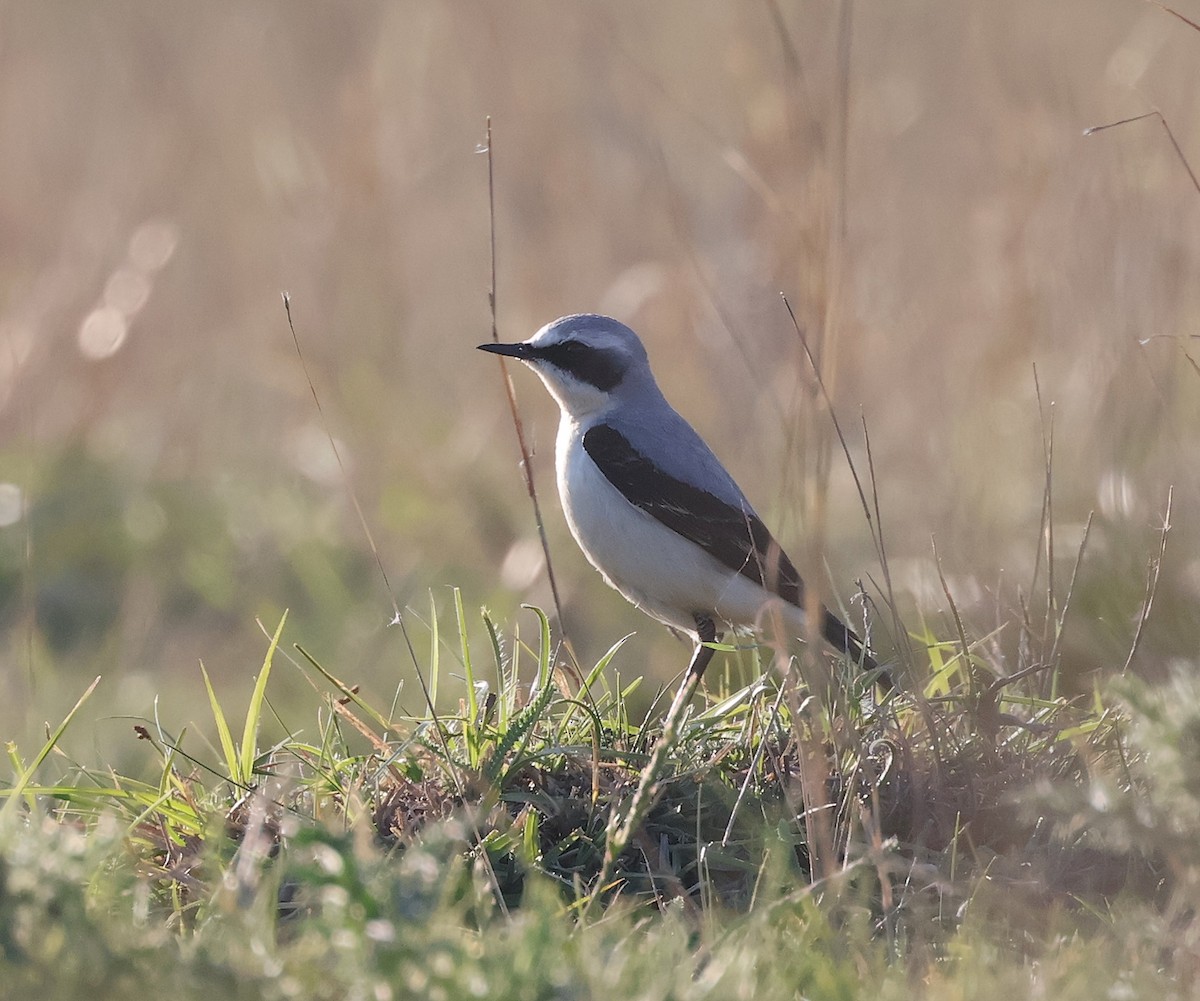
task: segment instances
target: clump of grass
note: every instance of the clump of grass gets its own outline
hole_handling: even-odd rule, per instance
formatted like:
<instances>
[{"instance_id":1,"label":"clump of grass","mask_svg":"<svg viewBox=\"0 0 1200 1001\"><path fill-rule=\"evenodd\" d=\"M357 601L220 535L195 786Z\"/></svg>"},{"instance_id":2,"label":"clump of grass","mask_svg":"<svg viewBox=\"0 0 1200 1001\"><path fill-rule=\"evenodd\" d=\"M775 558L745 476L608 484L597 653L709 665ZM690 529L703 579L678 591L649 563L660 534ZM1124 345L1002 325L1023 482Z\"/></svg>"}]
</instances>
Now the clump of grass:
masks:
<instances>
[{"instance_id":1,"label":"clump of grass","mask_svg":"<svg viewBox=\"0 0 1200 1001\"><path fill-rule=\"evenodd\" d=\"M1008 977L1028 979L1030 962L1057 961L1066 928L1109 940L1105 970L1127 961L1154 926L1170 932L1155 971L1122 969L1131 982L1193 981L1198 968L1194 914L1200 867L1190 821L1200 814L1193 738L1200 701L1182 679L1175 699L1128 682L1109 699L1082 702L1048 694L1045 671L998 679L975 646L926 642L930 669L925 684L877 704L851 664L843 665L836 711L805 698L789 664L767 671L758 648L737 649L729 660L753 680L714 672L712 684L684 715L652 808L600 885L612 812L627 801L659 733L656 723L630 721L627 687L605 680L622 644L615 644L571 693L556 672L554 640L540 610L534 643L505 638L485 614L487 672L459 601L449 636L431 619L430 688L460 685L456 711L404 716L378 707L311 658L292 661L322 694L315 735L292 734L265 748L258 738L269 677L277 677L284 622L274 632L239 733L210 685L217 755L205 758L157 725L134 728L160 762L153 782L79 768L56 784L34 784L64 726L28 765L11 750L17 781L8 788L0 852L0 967L53 965L63 946L55 936L85 937L88 970L142 965L167 942L197 976L264 985L271 962L295 979L279 995L336 996L339 990L406 984L411 992L503 982L554 990L632 984L639 975L682 998L722 984L743 997L751 984L785 997L784 980L738 958L741 948L800 983L900 985L912 978L949 992L955 963L977 976L1004 955ZM621 941L634 928L675 964L651 963ZM1096 984L1071 955L1058 972L1064 983ZM447 643L465 671L457 683L438 664ZM500 968L499 943L509 943L524 974ZM821 951L799 960L785 939ZM64 975L79 985L90 976L80 964ZM572 956L569 971L550 954Z\"/></svg>"}]
</instances>

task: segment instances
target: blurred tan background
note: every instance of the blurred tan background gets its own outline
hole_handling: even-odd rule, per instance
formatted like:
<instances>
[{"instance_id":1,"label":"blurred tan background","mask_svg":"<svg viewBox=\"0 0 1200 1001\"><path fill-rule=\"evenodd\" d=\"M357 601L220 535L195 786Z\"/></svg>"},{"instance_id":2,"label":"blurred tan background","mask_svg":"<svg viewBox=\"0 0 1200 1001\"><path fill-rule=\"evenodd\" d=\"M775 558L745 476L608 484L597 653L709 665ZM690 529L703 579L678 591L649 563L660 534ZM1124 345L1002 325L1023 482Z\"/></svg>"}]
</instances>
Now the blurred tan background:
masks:
<instances>
[{"instance_id":1,"label":"blurred tan background","mask_svg":"<svg viewBox=\"0 0 1200 1001\"><path fill-rule=\"evenodd\" d=\"M996 628L1017 666L1015 619L1043 615L1044 439L1053 402L1055 588L1061 602L1088 512L1097 512L1063 645L1078 685L1125 662L1170 484L1175 488L1173 524L1154 611L1136 664L1150 673L1196 655L1197 509L1200 458L1200 196L1157 119L1084 136L1083 129L1160 108L1191 163L1200 167L1200 33L1153 5L1123 0L929 3L464 3L3 3L0 10L0 731L20 737L60 715L95 674L105 675L80 734L130 753L129 715L160 713L169 729L206 716L197 664L202 660L238 708L267 645L256 624L292 610L287 635L377 700L421 707L388 597L348 498L358 495L422 657L432 603L453 629L451 585L461 586L479 659L490 661L477 608L536 636L522 602L551 604L496 363L472 350L490 335L485 115L494 119L500 336L516 340L566 311L609 311L641 331L666 393L714 445L763 514L837 602L881 572L844 458L835 447L822 519L810 503L821 482L815 442L830 429L778 292L786 292L824 363L855 461L866 471L861 420L868 422L892 574L908 625L951 636L931 553L933 535L956 598L979 635ZM553 488L554 406L531 374L515 370L572 641L586 662L635 629L616 667L664 680L682 666L687 650L607 589L570 543ZM311 726L311 696L297 672L281 669L271 695L289 727ZM347 465L348 483L335 464L280 305L288 290L306 363Z\"/></svg>"}]
</instances>

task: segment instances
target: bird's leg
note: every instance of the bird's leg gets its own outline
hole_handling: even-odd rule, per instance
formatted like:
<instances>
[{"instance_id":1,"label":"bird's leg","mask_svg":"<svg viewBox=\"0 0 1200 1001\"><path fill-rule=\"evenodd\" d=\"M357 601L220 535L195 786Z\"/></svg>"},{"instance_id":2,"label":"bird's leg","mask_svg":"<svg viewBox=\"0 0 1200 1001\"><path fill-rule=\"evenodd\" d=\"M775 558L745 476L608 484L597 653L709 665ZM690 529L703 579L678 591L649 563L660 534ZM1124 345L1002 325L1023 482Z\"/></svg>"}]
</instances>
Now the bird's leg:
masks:
<instances>
[{"instance_id":1,"label":"bird's leg","mask_svg":"<svg viewBox=\"0 0 1200 1001\"><path fill-rule=\"evenodd\" d=\"M615 807L611 812L607 830L605 854L595 894L589 902L589 908L600 892L607 887L615 870L617 859L644 821L658 793L658 782L665 769L667 756L675 742L685 707L698 686L704 671L712 659L715 650L705 644L716 642L718 635L714 620L710 615L694 613L698 642L687 671L664 721L662 732L641 775L640 781L623 820Z\"/></svg>"},{"instance_id":2,"label":"bird's leg","mask_svg":"<svg viewBox=\"0 0 1200 1001\"><path fill-rule=\"evenodd\" d=\"M697 644L681 685L675 696L665 719L663 732L657 746L667 748L674 741L675 728L684 705L690 700L715 652L708 644L716 642L718 635L713 617L702 613L693 613L696 628Z\"/></svg>"},{"instance_id":3,"label":"bird's leg","mask_svg":"<svg viewBox=\"0 0 1200 1001\"><path fill-rule=\"evenodd\" d=\"M698 683L713 656L714 650L705 644L714 643L718 638L715 622L711 616L699 613L694 613L694 618L697 634L697 644L684 681L685 686L693 680Z\"/></svg>"}]
</instances>

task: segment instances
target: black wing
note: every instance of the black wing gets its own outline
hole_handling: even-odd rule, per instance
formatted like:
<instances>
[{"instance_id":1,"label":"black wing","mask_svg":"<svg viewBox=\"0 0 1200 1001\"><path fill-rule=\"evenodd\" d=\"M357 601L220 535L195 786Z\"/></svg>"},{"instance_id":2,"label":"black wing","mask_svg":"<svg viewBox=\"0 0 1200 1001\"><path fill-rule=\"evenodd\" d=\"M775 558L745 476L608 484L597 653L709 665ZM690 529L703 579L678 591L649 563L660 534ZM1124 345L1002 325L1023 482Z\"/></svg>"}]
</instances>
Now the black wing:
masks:
<instances>
[{"instance_id":1,"label":"black wing","mask_svg":"<svg viewBox=\"0 0 1200 1001\"><path fill-rule=\"evenodd\" d=\"M588 430L583 437L584 449L608 480L632 503L680 535L704 549L719 562L797 606L803 607L803 586L797 571L758 516L747 506L733 506L702 489L667 474L635 449L619 431L602 423Z\"/></svg>"},{"instance_id":2,"label":"black wing","mask_svg":"<svg viewBox=\"0 0 1200 1001\"><path fill-rule=\"evenodd\" d=\"M724 566L744 576L797 607L804 608L804 586L798 571L758 516L747 506L734 506L700 488L669 475L636 450L621 433L609 425L598 424L583 435L583 447L607 479L633 504L672 530L705 550ZM831 613L823 609L822 635L834 648L862 662L868 671L876 664L865 652L856 634Z\"/></svg>"}]
</instances>

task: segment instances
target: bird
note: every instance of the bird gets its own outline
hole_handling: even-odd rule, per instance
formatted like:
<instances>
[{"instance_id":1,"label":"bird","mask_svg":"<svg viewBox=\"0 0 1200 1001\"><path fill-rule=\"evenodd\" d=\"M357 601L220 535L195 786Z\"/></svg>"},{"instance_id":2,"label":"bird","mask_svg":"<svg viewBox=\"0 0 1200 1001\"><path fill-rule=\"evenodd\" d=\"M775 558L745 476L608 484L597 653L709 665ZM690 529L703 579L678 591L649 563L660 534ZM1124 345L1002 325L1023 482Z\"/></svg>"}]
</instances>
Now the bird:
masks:
<instances>
[{"instance_id":1,"label":"bird","mask_svg":"<svg viewBox=\"0 0 1200 1001\"><path fill-rule=\"evenodd\" d=\"M806 588L796 568L724 466L693 427L668 402L657 385L644 344L630 327L604 314L582 313L564 316L541 327L530 339L515 343L488 342L477 346L482 351L521 360L539 376L561 410L555 450L557 487L568 526L583 554L609 584L645 614L693 638L695 645L684 683L700 681L724 628L761 629L776 609L793 636L806 634ZM878 663L854 631L823 606L819 633L829 645L868 671L878 671ZM891 687L886 674L879 672L880 685Z\"/></svg>"}]
</instances>

